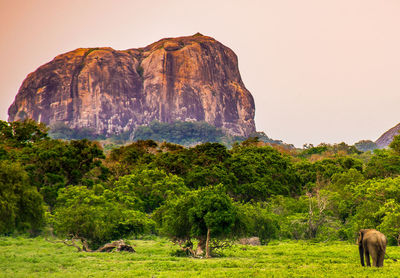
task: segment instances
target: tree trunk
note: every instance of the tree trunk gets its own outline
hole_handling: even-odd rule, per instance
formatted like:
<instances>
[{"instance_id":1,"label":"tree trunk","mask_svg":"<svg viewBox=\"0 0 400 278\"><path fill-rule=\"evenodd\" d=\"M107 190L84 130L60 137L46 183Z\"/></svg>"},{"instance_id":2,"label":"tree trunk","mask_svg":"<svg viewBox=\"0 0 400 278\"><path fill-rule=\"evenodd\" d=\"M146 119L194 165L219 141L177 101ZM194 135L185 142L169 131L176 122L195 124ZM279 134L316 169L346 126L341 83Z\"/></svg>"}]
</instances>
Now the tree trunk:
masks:
<instances>
[{"instance_id":1,"label":"tree trunk","mask_svg":"<svg viewBox=\"0 0 400 278\"><path fill-rule=\"evenodd\" d=\"M110 252L114 251L121 252L119 251L135 252L135 251L132 246L131 246L127 244L122 240L118 240L120 241L115 241L111 243L108 243L101 247L96 250L95 252Z\"/></svg>"},{"instance_id":2,"label":"tree trunk","mask_svg":"<svg viewBox=\"0 0 400 278\"><path fill-rule=\"evenodd\" d=\"M88 246L86 239L82 237L75 236L68 240L68 239L61 241L52 241L46 238L47 241L54 243L63 243L68 246L72 246L76 248L78 252L111 252L115 251L118 252L122 251L131 252L136 252L131 245L127 244L122 240L115 241L111 243L108 243L104 245L96 250L91 250ZM78 246L80 245L75 242L75 240L80 240L82 245L82 247Z\"/></svg>"},{"instance_id":3,"label":"tree trunk","mask_svg":"<svg viewBox=\"0 0 400 278\"><path fill-rule=\"evenodd\" d=\"M198 257L203 256L205 247L206 247L206 240L202 237L200 238L199 239L199 243L198 241L197 248L195 253L196 257L197 255Z\"/></svg>"},{"instance_id":4,"label":"tree trunk","mask_svg":"<svg viewBox=\"0 0 400 278\"><path fill-rule=\"evenodd\" d=\"M397 246L400 246L400 232L398 235L397 242Z\"/></svg>"},{"instance_id":5,"label":"tree trunk","mask_svg":"<svg viewBox=\"0 0 400 278\"><path fill-rule=\"evenodd\" d=\"M206 256L204 257L209 258L210 258L210 245L209 247L210 243L210 228L208 228L207 232L206 247Z\"/></svg>"}]
</instances>

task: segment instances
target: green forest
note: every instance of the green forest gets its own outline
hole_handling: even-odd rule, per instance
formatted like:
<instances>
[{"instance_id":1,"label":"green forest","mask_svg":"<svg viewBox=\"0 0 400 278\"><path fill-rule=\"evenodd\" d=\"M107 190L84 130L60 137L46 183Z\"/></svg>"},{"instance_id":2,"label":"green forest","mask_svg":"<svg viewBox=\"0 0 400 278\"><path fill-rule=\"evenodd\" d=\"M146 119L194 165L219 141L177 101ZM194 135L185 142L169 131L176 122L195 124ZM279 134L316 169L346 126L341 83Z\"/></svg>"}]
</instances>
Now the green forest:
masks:
<instances>
[{"instance_id":1,"label":"green forest","mask_svg":"<svg viewBox=\"0 0 400 278\"><path fill-rule=\"evenodd\" d=\"M246 140L248 138L241 136L234 136L227 133L223 130L212 125L206 122L187 122L177 121L170 123L165 123L154 121L149 124L144 126L138 126L134 131L130 130L117 135L107 136L97 134L93 129L87 128L74 129L69 127L63 123L56 123L51 126L48 133L50 137L54 139L75 140L85 138L91 140L106 141L107 145L105 151L117 145L125 144L130 141L147 140L152 140L160 142L165 142L173 143L185 146L192 146L200 143L213 142L220 143L230 148L234 143ZM258 137L260 141L276 144L284 144L282 141L269 138L264 132L256 132L249 137ZM360 147L370 147L370 143L360 142ZM287 147L293 147L291 144Z\"/></svg>"},{"instance_id":2,"label":"green forest","mask_svg":"<svg viewBox=\"0 0 400 278\"><path fill-rule=\"evenodd\" d=\"M180 246L179 256L212 256L238 238L259 237L261 244L267 244L272 240L304 240L312 242L341 241L354 241L360 228L376 228L386 235L390 245L397 245L400 231L400 136L396 136L388 149L359 150L369 142L360 142L358 147L341 144L305 145L301 150L286 145L266 143L255 136L234 144L229 148L218 142L207 142L188 147L166 142L142 140L105 150L99 142L86 139L72 140L52 139L48 134L48 127L30 120L19 122L0 122L0 234L7 236L28 234L32 237L51 234L60 239L79 239L92 249L117 239L154 235L168 238Z\"/></svg>"}]
</instances>

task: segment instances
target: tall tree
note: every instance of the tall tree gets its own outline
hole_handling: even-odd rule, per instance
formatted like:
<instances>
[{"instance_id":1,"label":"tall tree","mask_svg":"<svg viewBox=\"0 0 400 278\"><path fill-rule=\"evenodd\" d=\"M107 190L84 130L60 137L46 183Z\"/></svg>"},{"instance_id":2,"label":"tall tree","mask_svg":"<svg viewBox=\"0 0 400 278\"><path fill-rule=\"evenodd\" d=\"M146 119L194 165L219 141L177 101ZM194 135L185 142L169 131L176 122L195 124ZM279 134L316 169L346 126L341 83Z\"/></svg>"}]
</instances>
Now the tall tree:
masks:
<instances>
[{"instance_id":1,"label":"tall tree","mask_svg":"<svg viewBox=\"0 0 400 278\"><path fill-rule=\"evenodd\" d=\"M224 191L222 186L215 187L209 187L194 191L190 191L176 198L170 198L156 213L162 233L168 236L175 241L182 243L184 242L183 246L188 247L192 247L191 239L194 238L198 240L197 251L191 249L192 255L210 257L210 244L211 238L226 238L231 236L234 226L237 221L237 211L230 197Z\"/></svg>"},{"instance_id":2,"label":"tall tree","mask_svg":"<svg viewBox=\"0 0 400 278\"><path fill-rule=\"evenodd\" d=\"M33 233L37 232L42 226L44 222L44 207L42 198L35 187L30 185L27 173L23 169L18 163L14 163L10 161L0 161L0 234L8 234L17 231L25 232L26 231Z\"/></svg>"}]
</instances>

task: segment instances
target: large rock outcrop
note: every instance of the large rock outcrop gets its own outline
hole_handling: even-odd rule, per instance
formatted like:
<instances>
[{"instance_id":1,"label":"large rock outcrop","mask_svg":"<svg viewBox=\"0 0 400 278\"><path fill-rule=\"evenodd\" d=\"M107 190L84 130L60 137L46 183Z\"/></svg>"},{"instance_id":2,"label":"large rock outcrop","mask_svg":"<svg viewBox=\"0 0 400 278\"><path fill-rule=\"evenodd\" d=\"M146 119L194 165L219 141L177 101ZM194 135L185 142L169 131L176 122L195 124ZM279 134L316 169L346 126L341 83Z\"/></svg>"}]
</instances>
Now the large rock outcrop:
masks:
<instances>
[{"instance_id":1,"label":"large rock outcrop","mask_svg":"<svg viewBox=\"0 0 400 278\"><path fill-rule=\"evenodd\" d=\"M163 39L143 48L118 51L111 48L82 48L60 55L27 76L9 110L9 121L19 120L28 117L49 125L63 123L72 128L91 128L98 134L111 135L133 130L140 125L145 125L155 120L163 122L182 121L204 121L221 128L234 135L246 136L255 131L254 117L255 109L253 97L243 84L238 68L237 56L232 50L210 37L197 34L193 36Z\"/></svg>"},{"instance_id":2,"label":"large rock outcrop","mask_svg":"<svg viewBox=\"0 0 400 278\"><path fill-rule=\"evenodd\" d=\"M395 126L387 131L383 134L375 141L376 145L380 148L384 148L388 146L392 141L394 137L394 136L399 135L400 129L400 123Z\"/></svg>"}]
</instances>

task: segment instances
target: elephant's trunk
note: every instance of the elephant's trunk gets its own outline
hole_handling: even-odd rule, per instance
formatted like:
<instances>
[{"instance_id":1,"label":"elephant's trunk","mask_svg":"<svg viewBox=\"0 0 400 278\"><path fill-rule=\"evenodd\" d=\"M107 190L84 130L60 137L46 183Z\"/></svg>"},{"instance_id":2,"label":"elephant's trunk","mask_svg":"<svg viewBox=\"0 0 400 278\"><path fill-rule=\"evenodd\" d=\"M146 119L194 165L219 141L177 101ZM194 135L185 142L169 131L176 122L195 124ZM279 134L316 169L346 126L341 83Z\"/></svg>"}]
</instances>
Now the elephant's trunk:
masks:
<instances>
[{"instance_id":1,"label":"elephant's trunk","mask_svg":"<svg viewBox=\"0 0 400 278\"><path fill-rule=\"evenodd\" d=\"M359 244L359 252L361 264L364 268L365 265L364 262L364 250L362 244Z\"/></svg>"}]
</instances>

